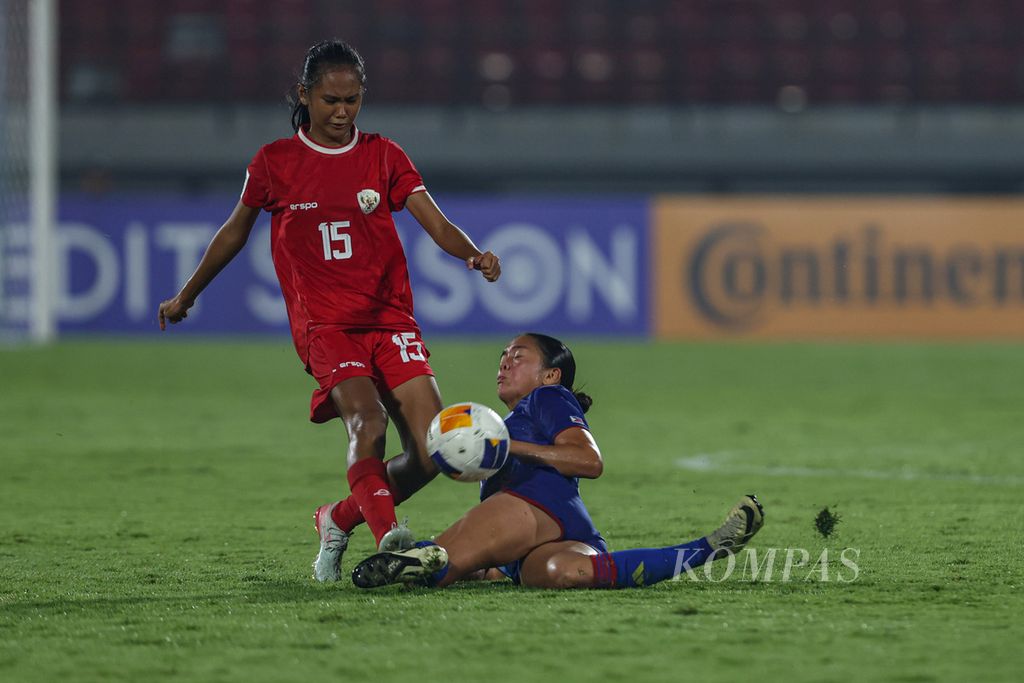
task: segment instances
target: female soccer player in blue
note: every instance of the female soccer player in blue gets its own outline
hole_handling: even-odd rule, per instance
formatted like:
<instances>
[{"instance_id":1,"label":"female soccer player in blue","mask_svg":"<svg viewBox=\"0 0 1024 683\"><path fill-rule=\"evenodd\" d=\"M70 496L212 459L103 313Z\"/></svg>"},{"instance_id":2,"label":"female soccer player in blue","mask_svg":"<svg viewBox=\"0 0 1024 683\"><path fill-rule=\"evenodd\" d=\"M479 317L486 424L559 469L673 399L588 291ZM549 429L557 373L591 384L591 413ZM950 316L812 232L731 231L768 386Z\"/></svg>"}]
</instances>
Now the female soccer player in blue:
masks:
<instances>
[{"instance_id":1,"label":"female soccer player in blue","mask_svg":"<svg viewBox=\"0 0 1024 683\"><path fill-rule=\"evenodd\" d=\"M358 587L369 588L400 582L416 582L443 587L461 579L507 577L524 586L543 588L615 588L652 585L730 552L738 552L764 524L763 508L753 495L744 496L730 512L721 527L701 539L668 547L609 552L606 542L595 527L579 493L579 479L600 477L604 468L601 453L584 417L593 400L584 393L573 391L576 368L572 353L561 341L542 334L528 333L516 337L502 353L497 378L498 396L511 411L505 419L511 438L510 457L503 469L481 484L481 502L432 542L422 542L409 551L377 553L355 566L352 577Z\"/></svg>"}]
</instances>

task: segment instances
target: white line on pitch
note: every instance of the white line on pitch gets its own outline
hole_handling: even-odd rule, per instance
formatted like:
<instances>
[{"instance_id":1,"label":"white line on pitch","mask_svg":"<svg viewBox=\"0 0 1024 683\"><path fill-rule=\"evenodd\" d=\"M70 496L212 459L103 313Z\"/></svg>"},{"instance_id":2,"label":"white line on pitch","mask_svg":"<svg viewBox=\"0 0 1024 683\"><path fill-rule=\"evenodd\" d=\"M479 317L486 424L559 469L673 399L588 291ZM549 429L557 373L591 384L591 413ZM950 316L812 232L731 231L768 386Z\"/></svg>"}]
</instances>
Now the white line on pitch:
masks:
<instances>
[{"instance_id":1,"label":"white line on pitch","mask_svg":"<svg viewBox=\"0 0 1024 683\"><path fill-rule=\"evenodd\" d=\"M782 466L759 466L727 461L734 453L721 453L716 455L704 454L679 458L675 462L676 466L683 469L700 472L717 472L778 477L849 477L867 479L897 481L919 481L923 480L968 482L978 484L1019 486L1024 484L1024 477L1010 475L992 476L961 474L937 474L917 471L907 468L896 470L849 469Z\"/></svg>"}]
</instances>

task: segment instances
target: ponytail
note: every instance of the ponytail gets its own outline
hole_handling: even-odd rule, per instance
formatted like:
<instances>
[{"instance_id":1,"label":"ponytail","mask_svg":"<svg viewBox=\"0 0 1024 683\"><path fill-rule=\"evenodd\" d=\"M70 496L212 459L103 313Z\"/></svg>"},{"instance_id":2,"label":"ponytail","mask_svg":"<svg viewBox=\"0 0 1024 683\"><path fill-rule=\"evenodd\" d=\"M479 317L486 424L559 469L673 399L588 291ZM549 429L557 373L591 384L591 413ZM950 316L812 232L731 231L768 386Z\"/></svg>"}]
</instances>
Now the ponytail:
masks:
<instances>
[{"instance_id":1,"label":"ponytail","mask_svg":"<svg viewBox=\"0 0 1024 683\"><path fill-rule=\"evenodd\" d=\"M587 394L581 391L575 391L574 394L581 407L583 412L585 413L589 410L593 403L593 399Z\"/></svg>"},{"instance_id":2,"label":"ponytail","mask_svg":"<svg viewBox=\"0 0 1024 683\"><path fill-rule=\"evenodd\" d=\"M528 332L523 334L534 339L537 343L544 361L545 368L557 368L561 370L561 385L573 393L580 405L585 414L593 404L593 399L587 394L581 391L575 391L573 387L576 371L576 364L572 353L564 343L553 337L544 334Z\"/></svg>"}]
</instances>

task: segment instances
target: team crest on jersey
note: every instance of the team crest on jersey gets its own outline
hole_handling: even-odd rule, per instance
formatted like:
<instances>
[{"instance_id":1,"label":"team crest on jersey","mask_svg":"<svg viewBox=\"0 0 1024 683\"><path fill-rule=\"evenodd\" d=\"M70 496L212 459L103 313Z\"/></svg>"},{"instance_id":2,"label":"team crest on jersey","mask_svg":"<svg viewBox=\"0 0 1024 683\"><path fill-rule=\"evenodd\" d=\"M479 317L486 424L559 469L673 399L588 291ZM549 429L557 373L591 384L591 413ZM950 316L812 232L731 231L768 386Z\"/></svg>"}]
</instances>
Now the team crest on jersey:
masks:
<instances>
[{"instance_id":1,"label":"team crest on jersey","mask_svg":"<svg viewBox=\"0 0 1024 683\"><path fill-rule=\"evenodd\" d=\"M374 211L377 207L380 200L380 196L378 192L372 189L362 189L357 195L357 199L364 214L368 214Z\"/></svg>"}]
</instances>

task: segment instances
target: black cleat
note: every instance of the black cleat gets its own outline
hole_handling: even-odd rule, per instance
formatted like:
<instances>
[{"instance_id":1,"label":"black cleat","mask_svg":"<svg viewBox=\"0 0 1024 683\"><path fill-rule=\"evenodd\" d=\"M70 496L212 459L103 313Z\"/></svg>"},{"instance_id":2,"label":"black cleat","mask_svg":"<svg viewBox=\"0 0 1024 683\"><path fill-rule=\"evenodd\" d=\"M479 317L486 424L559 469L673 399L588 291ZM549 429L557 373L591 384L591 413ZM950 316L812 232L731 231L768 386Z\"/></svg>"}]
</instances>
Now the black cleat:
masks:
<instances>
[{"instance_id":1,"label":"black cleat","mask_svg":"<svg viewBox=\"0 0 1024 683\"><path fill-rule=\"evenodd\" d=\"M430 576L444 567L447 563L447 551L438 545L426 545L402 551L380 552L370 556L356 565L352 572L352 581L358 587L366 589L399 583L425 585Z\"/></svg>"}]
</instances>

